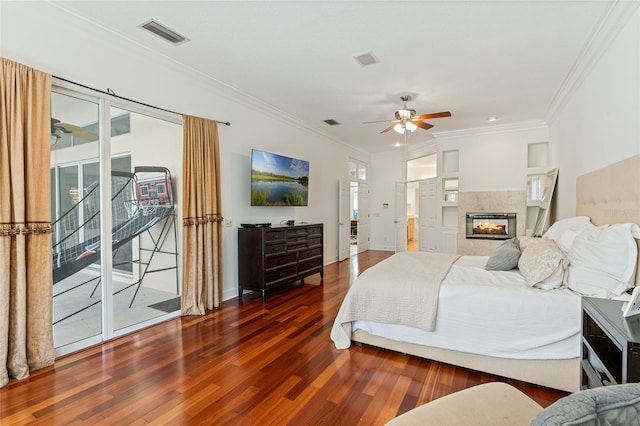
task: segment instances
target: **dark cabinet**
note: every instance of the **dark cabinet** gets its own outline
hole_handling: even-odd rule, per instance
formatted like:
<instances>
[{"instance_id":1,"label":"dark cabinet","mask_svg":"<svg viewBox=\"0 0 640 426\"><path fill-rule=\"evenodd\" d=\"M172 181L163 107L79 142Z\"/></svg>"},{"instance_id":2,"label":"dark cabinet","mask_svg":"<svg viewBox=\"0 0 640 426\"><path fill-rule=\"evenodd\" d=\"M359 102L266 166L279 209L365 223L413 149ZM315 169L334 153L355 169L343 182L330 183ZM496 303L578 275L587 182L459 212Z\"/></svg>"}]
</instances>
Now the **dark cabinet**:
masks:
<instances>
[{"instance_id":1,"label":"dark cabinet","mask_svg":"<svg viewBox=\"0 0 640 426\"><path fill-rule=\"evenodd\" d=\"M267 227L244 227L238 229L238 266L239 296L241 297L245 289L262 292L262 302L266 301L266 292L270 289L289 284L298 280L302 282L305 277L318 273L323 277L323 224L305 224L303 225L286 225Z\"/></svg>"},{"instance_id":2,"label":"dark cabinet","mask_svg":"<svg viewBox=\"0 0 640 426\"><path fill-rule=\"evenodd\" d=\"M582 302L582 352L581 356L582 376L582 388L589 388L606 385L640 382L640 315L632 316L626 318L622 316L622 301L583 297Z\"/></svg>"}]
</instances>

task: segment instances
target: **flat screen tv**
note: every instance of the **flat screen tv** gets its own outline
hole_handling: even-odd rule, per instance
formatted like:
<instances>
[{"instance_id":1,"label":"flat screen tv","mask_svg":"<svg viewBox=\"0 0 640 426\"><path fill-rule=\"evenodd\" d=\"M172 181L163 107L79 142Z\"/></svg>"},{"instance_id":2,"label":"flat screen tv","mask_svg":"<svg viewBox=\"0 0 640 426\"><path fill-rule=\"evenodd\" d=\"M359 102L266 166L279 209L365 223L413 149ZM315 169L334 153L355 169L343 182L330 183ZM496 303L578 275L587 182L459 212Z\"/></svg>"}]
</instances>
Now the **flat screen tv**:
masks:
<instances>
[{"instance_id":1,"label":"flat screen tv","mask_svg":"<svg viewBox=\"0 0 640 426\"><path fill-rule=\"evenodd\" d=\"M309 162L307 161L253 149L251 153L251 206L308 206L309 167Z\"/></svg>"}]
</instances>

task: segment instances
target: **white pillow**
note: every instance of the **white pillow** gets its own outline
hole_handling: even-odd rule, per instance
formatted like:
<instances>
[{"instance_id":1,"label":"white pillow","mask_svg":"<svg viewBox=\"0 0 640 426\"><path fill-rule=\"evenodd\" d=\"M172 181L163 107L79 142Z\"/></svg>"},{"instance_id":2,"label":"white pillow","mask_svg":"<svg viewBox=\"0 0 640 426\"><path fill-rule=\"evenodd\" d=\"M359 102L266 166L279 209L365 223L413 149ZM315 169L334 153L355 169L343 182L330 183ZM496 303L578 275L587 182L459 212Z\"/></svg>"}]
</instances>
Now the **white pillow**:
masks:
<instances>
[{"instance_id":1,"label":"white pillow","mask_svg":"<svg viewBox=\"0 0 640 426\"><path fill-rule=\"evenodd\" d=\"M566 256L553 240L544 237L528 243L526 247L522 252L518 264L519 269L529 286L547 290L563 287L564 273L569 262Z\"/></svg>"},{"instance_id":2,"label":"white pillow","mask_svg":"<svg viewBox=\"0 0 640 426\"><path fill-rule=\"evenodd\" d=\"M591 225L589 216L578 216L562 219L555 222L547 231L543 236L544 237L554 240L559 247L567 254L570 250L576 236L584 230L587 226Z\"/></svg>"},{"instance_id":3,"label":"white pillow","mask_svg":"<svg viewBox=\"0 0 640 426\"><path fill-rule=\"evenodd\" d=\"M574 239L569 255L570 262L568 278L568 283L570 288L585 295L608 298L620 295L633 286L637 259L637 247L634 237L640 237L640 228L635 224L631 223L597 226L592 225L588 226Z\"/></svg>"}]
</instances>

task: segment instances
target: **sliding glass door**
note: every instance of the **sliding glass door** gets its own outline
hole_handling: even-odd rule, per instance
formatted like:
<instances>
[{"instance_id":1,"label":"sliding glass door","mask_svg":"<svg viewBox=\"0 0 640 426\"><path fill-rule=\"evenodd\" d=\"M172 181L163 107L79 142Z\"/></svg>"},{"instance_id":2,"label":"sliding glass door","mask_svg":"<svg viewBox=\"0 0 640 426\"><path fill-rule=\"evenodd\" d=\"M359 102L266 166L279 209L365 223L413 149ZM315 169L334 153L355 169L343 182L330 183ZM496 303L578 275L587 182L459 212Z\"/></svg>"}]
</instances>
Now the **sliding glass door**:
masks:
<instances>
[{"instance_id":1,"label":"sliding glass door","mask_svg":"<svg viewBox=\"0 0 640 426\"><path fill-rule=\"evenodd\" d=\"M182 165L182 127L178 118L162 118L133 105L116 104L112 101L61 88L52 92L51 177L54 266L54 342L59 355L96 343L177 314L180 308L178 223L181 213L173 201L180 189L171 176L180 176Z\"/></svg>"}]
</instances>

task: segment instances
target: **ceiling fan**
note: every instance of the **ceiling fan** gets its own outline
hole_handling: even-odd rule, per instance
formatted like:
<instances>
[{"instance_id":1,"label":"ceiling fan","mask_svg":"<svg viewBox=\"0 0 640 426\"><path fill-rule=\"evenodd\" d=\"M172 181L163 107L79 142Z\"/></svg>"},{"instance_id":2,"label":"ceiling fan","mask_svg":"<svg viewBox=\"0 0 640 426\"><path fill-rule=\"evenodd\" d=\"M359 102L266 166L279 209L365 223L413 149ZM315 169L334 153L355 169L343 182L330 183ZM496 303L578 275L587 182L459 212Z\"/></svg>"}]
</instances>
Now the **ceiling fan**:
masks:
<instances>
[{"instance_id":1,"label":"ceiling fan","mask_svg":"<svg viewBox=\"0 0 640 426\"><path fill-rule=\"evenodd\" d=\"M393 129L400 134L404 134L406 129L412 132L419 128L426 130L428 130L434 126L431 124L425 122L422 120L445 117L450 117L451 113L447 111L443 112L417 115L416 111L407 107L406 103L412 99L411 96L406 95L399 97L403 102L403 107L395 112L395 120L385 120L364 122L363 124L386 122L390 122L393 124L381 131L382 134Z\"/></svg>"},{"instance_id":2,"label":"ceiling fan","mask_svg":"<svg viewBox=\"0 0 640 426\"><path fill-rule=\"evenodd\" d=\"M52 138L55 137L55 142L59 139L65 134L69 134L72 136L88 140L97 140L98 136L82 127L67 123L63 123L59 120L51 117L51 134Z\"/></svg>"}]
</instances>

